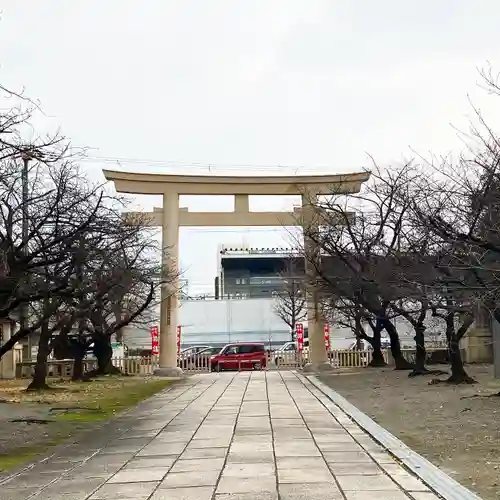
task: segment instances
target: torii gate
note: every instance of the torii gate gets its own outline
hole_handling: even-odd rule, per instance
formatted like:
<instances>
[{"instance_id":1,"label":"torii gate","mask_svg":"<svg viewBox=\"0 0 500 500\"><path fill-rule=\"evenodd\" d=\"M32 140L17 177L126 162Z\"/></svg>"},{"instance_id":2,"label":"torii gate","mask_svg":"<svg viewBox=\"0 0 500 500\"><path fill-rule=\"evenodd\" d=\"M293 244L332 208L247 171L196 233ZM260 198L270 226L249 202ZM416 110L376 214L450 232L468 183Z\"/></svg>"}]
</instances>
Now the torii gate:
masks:
<instances>
[{"instance_id":1,"label":"torii gate","mask_svg":"<svg viewBox=\"0 0 500 500\"><path fill-rule=\"evenodd\" d=\"M168 269L178 269L178 243L180 226L304 226L318 225L317 196L335 193L358 193L362 183L368 180L369 173L358 173L334 175L288 176L204 176L140 173L135 173L103 170L106 180L114 182L116 191L121 193L155 195L163 195L163 206L148 214L152 225L162 226L162 247L168 261L163 263ZM177 278L162 287L161 296L159 369L154 374L165 376L179 376L183 371L177 367L177 355L176 336L178 301L177 293L178 287ZM324 324L319 310L317 297L313 287L308 287L306 292L307 298L309 341L309 364L304 368L312 372L330 369L324 343ZM179 195L234 195L235 207L233 212L191 212L186 208L179 208ZM291 212L250 212L249 207L249 195L302 195L302 206ZM305 240L305 251L314 254L315 249L311 241ZM306 260L306 268L309 274L314 273Z\"/></svg>"}]
</instances>

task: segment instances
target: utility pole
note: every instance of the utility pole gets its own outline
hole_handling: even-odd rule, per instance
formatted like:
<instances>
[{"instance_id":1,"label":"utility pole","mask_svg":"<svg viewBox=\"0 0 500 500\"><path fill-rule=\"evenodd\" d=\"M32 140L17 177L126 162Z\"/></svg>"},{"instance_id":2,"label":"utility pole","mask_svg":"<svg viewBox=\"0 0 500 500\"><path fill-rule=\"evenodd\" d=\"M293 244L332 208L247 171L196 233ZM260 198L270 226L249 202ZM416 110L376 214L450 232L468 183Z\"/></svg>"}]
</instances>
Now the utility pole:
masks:
<instances>
[{"instance_id":1,"label":"utility pole","mask_svg":"<svg viewBox=\"0 0 500 500\"><path fill-rule=\"evenodd\" d=\"M31 152L25 150L20 154L23 161L23 166L21 179L22 183L22 236L23 254L25 257L28 253L28 223L29 225L28 202L29 195L28 188L28 176L29 162L32 158ZM28 303L22 302L20 310L20 328L21 330L28 327ZM32 340L30 335L27 336L27 357L30 362L32 359ZM23 281L23 292L29 285L29 276L26 274Z\"/></svg>"}]
</instances>

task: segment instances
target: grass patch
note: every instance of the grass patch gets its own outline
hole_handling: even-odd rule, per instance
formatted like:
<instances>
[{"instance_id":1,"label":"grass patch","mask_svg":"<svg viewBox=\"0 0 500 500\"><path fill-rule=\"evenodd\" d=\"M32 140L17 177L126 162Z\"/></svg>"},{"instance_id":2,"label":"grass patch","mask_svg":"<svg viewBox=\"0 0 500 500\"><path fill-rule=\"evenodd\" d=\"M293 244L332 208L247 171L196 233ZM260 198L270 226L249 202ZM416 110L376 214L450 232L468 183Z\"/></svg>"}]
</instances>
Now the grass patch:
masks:
<instances>
[{"instance_id":1,"label":"grass patch","mask_svg":"<svg viewBox=\"0 0 500 500\"><path fill-rule=\"evenodd\" d=\"M25 393L29 380L11 381L0 381L0 398L9 403L17 403L21 406L39 407L54 410L47 418L56 421L45 425L46 433L44 437L30 435L30 428L26 427L23 443L18 442L13 448L0 454L0 473L33 461L37 456L48 453L50 448L62 443L79 432L92 428L92 424L105 421L148 398L168 387L172 382L161 378L129 377L110 376L87 382L72 382L64 380L48 380L49 384L53 390Z\"/></svg>"},{"instance_id":2,"label":"grass patch","mask_svg":"<svg viewBox=\"0 0 500 500\"><path fill-rule=\"evenodd\" d=\"M40 455L47 452L51 448L59 444L69 437L66 435L43 442L36 445L22 447L8 453L4 453L0 454L0 472L4 472L16 467L19 467L31 461Z\"/></svg>"},{"instance_id":3,"label":"grass patch","mask_svg":"<svg viewBox=\"0 0 500 500\"><path fill-rule=\"evenodd\" d=\"M60 420L75 422L93 422L106 420L127 409L136 405L143 400L148 398L159 392L168 386L170 382L165 380L152 380L141 384L125 384L118 390L101 398L91 405L87 405L79 410L60 414L56 418Z\"/></svg>"}]
</instances>

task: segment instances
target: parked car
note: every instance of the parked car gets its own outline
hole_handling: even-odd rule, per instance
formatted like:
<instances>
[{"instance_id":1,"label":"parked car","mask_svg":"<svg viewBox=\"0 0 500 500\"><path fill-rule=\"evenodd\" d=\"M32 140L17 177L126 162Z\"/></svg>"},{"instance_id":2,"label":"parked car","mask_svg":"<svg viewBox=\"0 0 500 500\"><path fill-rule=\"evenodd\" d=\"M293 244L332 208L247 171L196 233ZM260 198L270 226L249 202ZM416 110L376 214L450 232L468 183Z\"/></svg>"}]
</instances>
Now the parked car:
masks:
<instances>
[{"instance_id":1,"label":"parked car","mask_svg":"<svg viewBox=\"0 0 500 500\"><path fill-rule=\"evenodd\" d=\"M188 355L181 358L181 363L183 368L194 367L208 367L211 356L218 354L221 350L221 347L208 347L196 352Z\"/></svg>"},{"instance_id":2,"label":"parked car","mask_svg":"<svg viewBox=\"0 0 500 500\"><path fill-rule=\"evenodd\" d=\"M194 354L196 354L203 350L210 348L212 346L204 345L200 345L198 346L194 346L186 348L180 351L180 358L183 359Z\"/></svg>"},{"instance_id":3,"label":"parked car","mask_svg":"<svg viewBox=\"0 0 500 500\"><path fill-rule=\"evenodd\" d=\"M276 351L274 353L273 362L277 365L285 361L285 362L291 359L294 359L294 354L296 358L297 351L297 347L296 342L287 342Z\"/></svg>"},{"instance_id":4,"label":"parked car","mask_svg":"<svg viewBox=\"0 0 500 500\"><path fill-rule=\"evenodd\" d=\"M212 371L251 369L261 370L267 366L267 358L264 343L238 343L236 344L228 344L217 354L213 355L210 359L210 366Z\"/></svg>"}]
</instances>

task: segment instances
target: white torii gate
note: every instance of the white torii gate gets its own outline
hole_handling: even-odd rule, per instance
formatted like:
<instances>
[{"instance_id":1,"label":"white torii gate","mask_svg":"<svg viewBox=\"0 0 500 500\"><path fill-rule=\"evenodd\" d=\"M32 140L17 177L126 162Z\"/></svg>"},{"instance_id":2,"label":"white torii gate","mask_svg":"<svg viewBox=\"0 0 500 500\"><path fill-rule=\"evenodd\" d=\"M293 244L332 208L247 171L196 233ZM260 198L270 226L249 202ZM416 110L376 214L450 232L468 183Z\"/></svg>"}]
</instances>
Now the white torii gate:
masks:
<instances>
[{"instance_id":1,"label":"white torii gate","mask_svg":"<svg viewBox=\"0 0 500 500\"><path fill-rule=\"evenodd\" d=\"M121 193L155 195L163 195L163 208L155 208L150 214L151 224L162 227L162 247L168 261L163 263L167 269L178 269L179 226L297 226L310 227L318 224L320 215L316 207L317 196L333 193L358 193L362 183L368 180L369 173L359 173L335 175L287 176L199 176L124 172L103 170L106 180L114 182L116 191ZM177 278L162 287L161 297L159 369L154 374L166 376L179 376L183 372L177 366L177 354L176 337L178 300L177 293L178 287ZM309 364L304 368L312 372L330 369L325 348L323 331L324 323L321 317L314 287L309 287L307 291L308 324L309 332ZM234 195L235 207L233 212L191 212L186 208L179 208L179 195ZM249 207L249 195L301 195L303 205L292 212L250 212ZM315 254L314 244L306 238L305 249L307 253ZM310 275L313 271L306 261L306 269Z\"/></svg>"}]
</instances>

